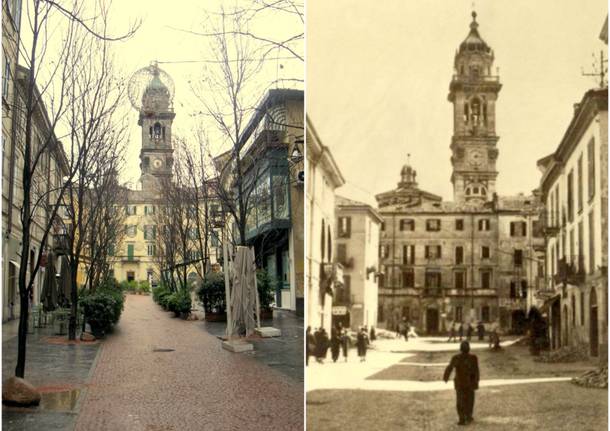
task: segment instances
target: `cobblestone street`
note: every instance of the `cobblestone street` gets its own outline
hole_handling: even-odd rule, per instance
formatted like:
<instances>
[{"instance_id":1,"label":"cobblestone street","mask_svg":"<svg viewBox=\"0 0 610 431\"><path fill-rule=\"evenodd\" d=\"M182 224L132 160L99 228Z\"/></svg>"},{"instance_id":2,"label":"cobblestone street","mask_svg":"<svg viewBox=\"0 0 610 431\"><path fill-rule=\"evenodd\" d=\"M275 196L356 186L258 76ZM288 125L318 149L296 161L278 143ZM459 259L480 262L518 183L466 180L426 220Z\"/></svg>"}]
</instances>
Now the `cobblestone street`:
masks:
<instances>
[{"instance_id":1,"label":"cobblestone street","mask_svg":"<svg viewBox=\"0 0 610 431\"><path fill-rule=\"evenodd\" d=\"M307 422L310 429L341 430L348 424L358 429L375 429L393 430L408 429L437 430L458 429L453 382L442 382L442 374L451 356L457 352L458 343L448 343L438 338L419 338L408 340L378 340L368 354L366 362L360 363L354 350L349 351L348 362L326 360L324 364L318 364L311 358L307 373ZM486 430L511 429L535 430L606 430L607 416L607 391L597 389L585 389L569 383L570 378L595 367L592 361L546 364L534 362L526 347L513 345L513 341L505 342L502 352L490 352L485 343L472 342L473 352L478 356L481 373L480 389L477 393L474 412L475 422L468 428Z\"/></svg>"}]
</instances>

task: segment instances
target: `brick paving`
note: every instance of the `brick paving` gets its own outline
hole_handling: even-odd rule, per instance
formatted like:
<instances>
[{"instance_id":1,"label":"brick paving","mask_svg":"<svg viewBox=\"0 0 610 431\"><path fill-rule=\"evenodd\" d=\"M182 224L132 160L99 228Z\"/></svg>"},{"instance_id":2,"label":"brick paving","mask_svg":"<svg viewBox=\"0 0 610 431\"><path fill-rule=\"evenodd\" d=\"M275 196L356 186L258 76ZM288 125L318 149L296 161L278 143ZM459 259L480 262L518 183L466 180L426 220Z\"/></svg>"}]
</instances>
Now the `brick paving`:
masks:
<instances>
[{"instance_id":1,"label":"brick paving","mask_svg":"<svg viewBox=\"0 0 610 431\"><path fill-rule=\"evenodd\" d=\"M128 295L123 316L114 333L104 341L91 382L81 406L75 429L79 431L113 430L155 431L194 430L303 430L303 388L302 384L250 357L225 351L216 337L205 332L193 322L172 318L170 313L165 312L147 296ZM155 349L174 349L169 352L154 352Z\"/></svg>"}]
</instances>

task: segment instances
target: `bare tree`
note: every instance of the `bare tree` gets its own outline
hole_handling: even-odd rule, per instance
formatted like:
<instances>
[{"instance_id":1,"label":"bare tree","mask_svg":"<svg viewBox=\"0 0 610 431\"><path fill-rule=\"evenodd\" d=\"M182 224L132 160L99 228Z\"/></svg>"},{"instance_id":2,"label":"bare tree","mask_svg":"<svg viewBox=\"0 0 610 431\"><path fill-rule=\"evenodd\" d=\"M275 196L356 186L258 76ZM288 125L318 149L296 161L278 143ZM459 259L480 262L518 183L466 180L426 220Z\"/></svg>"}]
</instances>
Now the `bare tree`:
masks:
<instances>
[{"instance_id":1,"label":"bare tree","mask_svg":"<svg viewBox=\"0 0 610 431\"><path fill-rule=\"evenodd\" d=\"M70 9L62 6L51 0L32 0L26 3L31 34L31 43L24 55L24 60L28 68L22 106L18 110L24 116L23 145L23 166L21 172L23 196L21 200L21 213L22 237L20 266L18 280L21 311L20 316L18 338L18 354L15 376L23 378L25 371L27 330L29 297L32 293L34 280L39 268L48 236L57 219L57 212L66 194L67 185L76 177L81 154L72 155L77 159L70 161L65 183L52 192L53 199L42 198L37 191L37 180L42 169L41 161L53 146L58 145L55 135L56 126L67 111L66 96L72 91L69 76L71 74L69 58L73 55L74 40L78 28L84 28L90 36L106 41L125 39L134 34L139 25L135 25L124 35L117 37L111 37L97 30L84 15L84 2L75 0ZM40 228L42 246L30 262L30 250L33 226L39 218L41 206L47 203L45 222ZM41 121L35 117L46 111L42 101L45 96L48 100L52 112L47 119L45 130L38 142L33 141L34 122ZM49 58L51 51L51 39L59 24L65 24L66 28L60 49L53 61ZM95 12L107 18L108 6L103 5ZM47 82L41 83L42 79L38 75L40 63L43 67ZM87 62L88 56L82 56L81 61ZM28 267L30 271L28 280Z\"/></svg>"}]
</instances>

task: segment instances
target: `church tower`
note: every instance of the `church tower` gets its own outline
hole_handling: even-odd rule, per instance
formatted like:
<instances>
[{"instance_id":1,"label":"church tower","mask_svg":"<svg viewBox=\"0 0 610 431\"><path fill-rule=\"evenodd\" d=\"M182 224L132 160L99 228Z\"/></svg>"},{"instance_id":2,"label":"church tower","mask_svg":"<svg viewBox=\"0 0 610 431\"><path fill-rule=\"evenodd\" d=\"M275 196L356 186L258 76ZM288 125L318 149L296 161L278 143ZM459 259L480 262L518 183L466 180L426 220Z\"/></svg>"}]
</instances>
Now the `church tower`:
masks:
<instances>
[{"instance_id":1,"label":"church tower","mask_svg":"<svg viewBox=\"0 0 610 431\"><path fill-rule=\"evenodd\" d=\"M142 96L142 105L139 116L138 124L142 129L142 146L140 154L141 184L144 191L158 190L163 180L172 178L173 152L171 141L171 128L175 114L170 102L170 93L166 85L161 81L159 69L156 64L151 66L153 75Z\"/></svg>"},{"instance_id":2,"label":"church tower","mask_svg":"<svg viewBox=\"0 0 610 431\"><path fill-rule=\"evenodd\" d=\"M477 14L473 12L469 35L460 45L454 60L454 74L451 81L448 99L454 105L454 130L451 145L452 154L451 161L453 170L451 180L453 185L455 202L482 202L491 200L495 189L497 175L496 162L498 156L497 139L495 128L495 105L501 86L498 76L491 75L494 58L494 52L481 37L478 31Z\"/></svg>"}]
</instances>

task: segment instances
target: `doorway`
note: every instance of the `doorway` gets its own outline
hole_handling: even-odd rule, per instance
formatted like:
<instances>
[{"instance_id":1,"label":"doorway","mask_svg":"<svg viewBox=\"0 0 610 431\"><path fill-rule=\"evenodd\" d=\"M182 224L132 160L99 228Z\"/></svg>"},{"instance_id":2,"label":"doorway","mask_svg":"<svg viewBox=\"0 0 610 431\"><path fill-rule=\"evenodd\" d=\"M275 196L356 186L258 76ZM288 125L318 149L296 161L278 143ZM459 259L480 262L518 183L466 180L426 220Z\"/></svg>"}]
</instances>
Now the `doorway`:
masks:
<instances>
[{"instance_id":1,"label":"doorway","mask_svg":"<svg viewBox=\"0 0 610 431\"><path fill-rule=\"evenodd\" d=\"M520 335L524 334L526 329L527 321L525 311L521 310L514 310L512 313L512 330L513 334Z\"/></svg>"},{"instance_id":2,"label":"doorway","mask_svg":"<svg viewBox=\"0 0 610 431\"><path fill-rule=\"evenodd\" d=\"M592 288L590 295L590 355L594 357L598 356L599 351L598 347L599 345L598 314L598 308L595 288Z\"/></svg>"},{"instance_id":3,"label":"doorway","mask_svg":"<svg viewBox=\"0 0 610 431\"><path fill-rule=\"evenodd\" d=\"M426 329L428 334L437 334L439 330L439 313L437 309L433 308L426 308Z\"/></svg>"},{"instance_id":4,"label":"doorway","mask_svg":"<svg viewBox=\"0 0 610 431\"><path fill-rule=\"evenodd\" d=\"M552 304L551 309L551 323L552 327L551 331L551 349L558 349L561 345L561 325L560 304L560 300L556 299Z\"/></svg>"}]
</instances>

